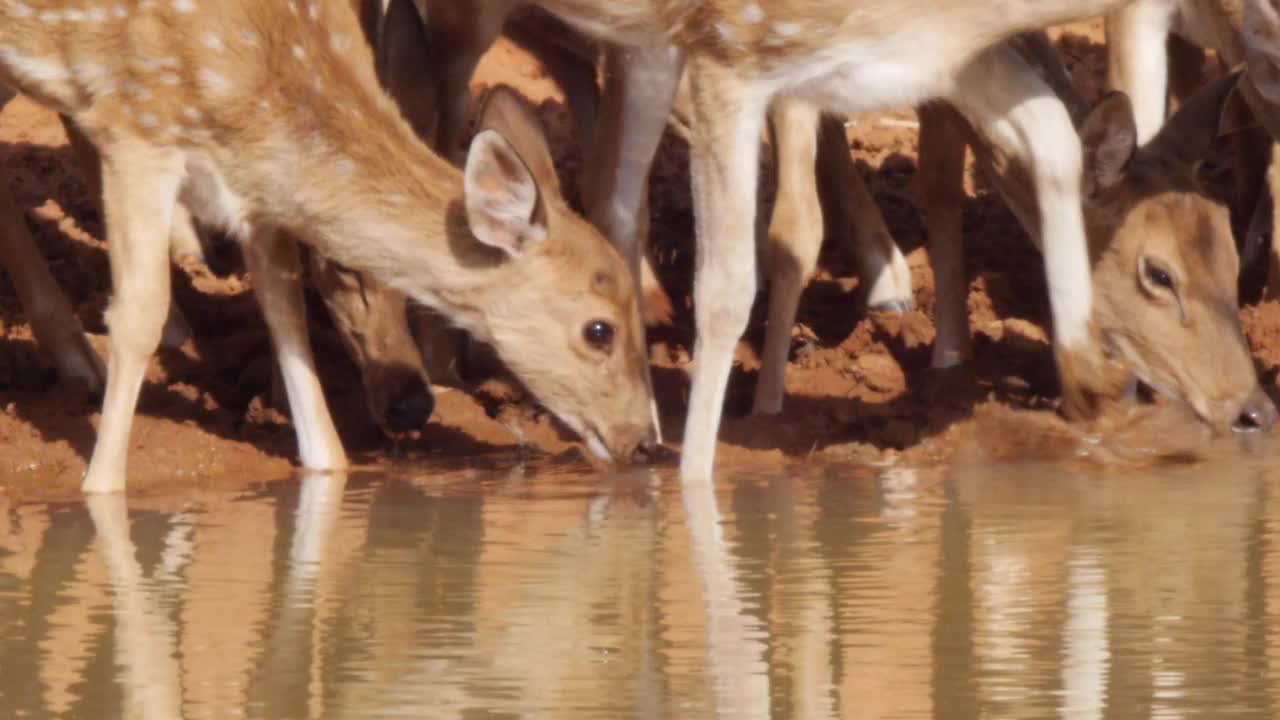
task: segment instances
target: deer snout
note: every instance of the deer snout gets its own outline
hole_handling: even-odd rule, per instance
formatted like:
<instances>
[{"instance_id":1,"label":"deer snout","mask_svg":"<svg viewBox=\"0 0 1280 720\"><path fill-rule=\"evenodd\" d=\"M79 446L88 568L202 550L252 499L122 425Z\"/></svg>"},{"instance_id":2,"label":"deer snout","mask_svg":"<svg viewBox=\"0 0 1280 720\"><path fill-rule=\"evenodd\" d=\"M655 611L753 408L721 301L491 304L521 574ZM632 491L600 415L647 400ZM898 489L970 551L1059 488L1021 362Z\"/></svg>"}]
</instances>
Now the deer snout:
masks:
<instances>
[{"instance_id":1,"label":"deer snout","mask_svg":"<svg viewBox=\"0 0 1280 720\"><path fill-rule=\"evenodd\" d=\"M383 414L383 422L387 430L394 433L405 432L422 428L427 422L433 413L435 401L432 392L420 378L412 375L404 381L399 390L388 404Z\"/></svg>"},{"instance_id":2,"label":"deer snout","mask_svg":"<svg viewBox=\"0 0 1280 720\"><path fill-rule=\"evenodd\" d=\"M1268 395L1260 387L1256 387L1247 399L1245 403L1233 424L1232 429L1237 432L1263 432L1268 431L1274 426L1278 415L1276 407Z\"/></svg>"},{"instance_id":3,"label":"deer snout","mask_svg":"<svg viewBox=\"0 0 1280 720\"><path fill-rule=\"evenodd\" d=\"M630 464L644 464L652 462L660 458L663 451L663 446L657 442L656 434L651 427L633 427L624 428L618 435L619 442L613 457L622 462Z\"/></svg>"}]
</instances>

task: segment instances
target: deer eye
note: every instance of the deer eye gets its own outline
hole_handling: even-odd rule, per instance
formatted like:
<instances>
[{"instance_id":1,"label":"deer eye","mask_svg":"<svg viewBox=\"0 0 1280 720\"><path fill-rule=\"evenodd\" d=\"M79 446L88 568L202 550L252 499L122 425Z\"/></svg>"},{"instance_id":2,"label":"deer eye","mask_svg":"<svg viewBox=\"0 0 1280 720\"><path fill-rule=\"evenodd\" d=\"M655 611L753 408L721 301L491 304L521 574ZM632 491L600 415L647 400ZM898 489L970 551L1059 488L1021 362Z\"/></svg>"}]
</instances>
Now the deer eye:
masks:
<instances>
[{"instance_id":1,"label":"deer eye","mask_svg":"<svg viewBox=\"0 0 1280 720\"><path fill-rule=\"evenodd\" d=\"M1143 270L1149 282L1156 286L1164 288L1173 291L1173 280L1169 272L1149 261L1144 263Z\"/></svg>"},{"instance_id":2,"label":"deer eye","mask_svg":"<svg viewBox=\"0 0 1280 720\"><path fill-rule=\"evenodd\" d=\"M613 327L610 323L600 320L594 320L587 323L584 327L583 332L583 336L586 342L593 347L603 351L608 351L612 343L615 332Z\"/></svg>"}]
</instances>

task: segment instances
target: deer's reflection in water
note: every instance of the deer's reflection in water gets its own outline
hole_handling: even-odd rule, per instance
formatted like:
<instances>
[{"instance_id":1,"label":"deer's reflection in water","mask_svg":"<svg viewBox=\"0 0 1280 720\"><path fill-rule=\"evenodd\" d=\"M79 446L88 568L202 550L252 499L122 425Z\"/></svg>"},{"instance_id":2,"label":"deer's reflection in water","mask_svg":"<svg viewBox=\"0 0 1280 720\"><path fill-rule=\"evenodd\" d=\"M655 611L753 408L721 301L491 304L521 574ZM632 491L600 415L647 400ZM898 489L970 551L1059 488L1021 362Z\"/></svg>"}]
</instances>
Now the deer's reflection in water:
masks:
<instances>
[{"instance_id":1,"label":"deer's reflection in water","mask_svg":"<svg viewBox=\"0 0 1280 720\"><path fill-rule=\"evenodd\" d=\"M695 487L646 471L606 477L550 474L534 467L501 474L405 471L397 477L316 475L242 496L140 501L107 494L73 505L0 507L0 707L7 716L318 718L364 716L457 717L478 713L552 717L1174 717L1227 710L1246 716L1269 717L1280 681L1273 621L1280 511L1266 474L1241 468L1210 478L1203 466L1156 475L1087 476L1043 466L984 466L935 471L823 468L737 474L719 485Z\"/></svg>"}]
</instances>

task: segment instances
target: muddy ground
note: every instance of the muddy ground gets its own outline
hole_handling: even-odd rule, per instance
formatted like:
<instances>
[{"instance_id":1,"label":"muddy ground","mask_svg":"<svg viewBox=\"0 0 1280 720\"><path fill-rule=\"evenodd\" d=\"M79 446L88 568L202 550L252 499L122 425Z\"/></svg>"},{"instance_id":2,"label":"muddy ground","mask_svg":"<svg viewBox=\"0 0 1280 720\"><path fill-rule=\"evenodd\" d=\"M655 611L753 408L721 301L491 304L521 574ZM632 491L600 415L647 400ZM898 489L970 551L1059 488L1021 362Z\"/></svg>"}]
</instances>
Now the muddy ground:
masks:
<instances>
[{"instance_id":1,"label":"muddy ground","mask_svg":"<svg viewBox=\"0 0 1280 720\"><path fill-rule=\"evenodd\" d=\"M916 147L913 111L859 116L849 129L850 150L912 267L916 308L904 315L867 314L856 264L843 238L828 237L818 273L803 297L788 375L786 412L779 418L747 418L763 332L764 303L759 301L730 385L720 450L722 463L786 462L819 457L870 462L941 460L958 449L1002 440L1012 453L1075 452L1081 438L1055 418L1056 380L1046 334L1049 315L1040 258L1001 201L973 177L965 213L966 263L970 286L968 306L976 359L966 370L940 378L928 370L934 292L913 181ZM294 471L295 440L286 418L269 407L270 341L233 251L216 253L230 272L218 275L203 266L175 270L175 297L194 328L196 339L180 350L162 350L150 370L133 436L131 492L232 485L289 477ZM512 425L554 462L581 462L577 444L531 403L518 401L498 383L439 392L436 416L424 431L392 441L381 436L365 409L358 376L334 334L318 298L310 297L314 345L338 426L357 462L374 464L405 455L469 463L482 454L513 452L518 444ZM0 114L0 156L30 227L99 351L106 352L103 316L110 286L101 222L55 118L21 97ZM9 281L0 279L0 494L22 497L73 496L92 445L99 401L56 385L53 370L35 345ZM661 280L676 302L674 322L651 332L657 388L668 441L680 438L693 333L690 295L693 255L686 147L670 133L662 145L652 180L653 235ZM568 179L581 164L560 94L531 57L503 41L485 58L473 88L479 93L498 81L513 85L539 104L562 172ZM1095 97L1104 73L1100 25L1095 22L1056 32L1060 49L1086 95ZM1273 385L1280 358L1280 303L1241 310L1266 386ZM1227 177L1226 154L1208 163L1208 177Z\"/></svg>"}]
</instances>

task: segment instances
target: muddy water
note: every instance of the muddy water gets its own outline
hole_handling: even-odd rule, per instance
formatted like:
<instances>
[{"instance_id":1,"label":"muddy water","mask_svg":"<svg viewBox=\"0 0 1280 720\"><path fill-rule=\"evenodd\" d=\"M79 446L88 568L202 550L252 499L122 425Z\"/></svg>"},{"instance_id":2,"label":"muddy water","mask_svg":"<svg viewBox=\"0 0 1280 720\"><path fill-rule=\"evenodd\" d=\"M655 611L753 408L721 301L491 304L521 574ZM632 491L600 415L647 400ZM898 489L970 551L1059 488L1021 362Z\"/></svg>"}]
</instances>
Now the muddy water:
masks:
<instances>
[{"instance_id":1,"label":"muddy water","mask_svg":"<svg viewBox=\"0 0 1280 720\"><path fill-rule=\"evenodd\" d=\"M1200 464L1141 475L1028 464L926 470L806 467L768 473L728 472L717 489L683 489L669 475L565 476L529 468L505 472L400 470L388 476L315 477L233 496L209 494L172 499L93 498L86 504L0 506L0 717L168 718L527 717L568 718L1094 718L1277 717L1280 705L1280 475L1244 462Z\"/></svg>"}]
</instances>

